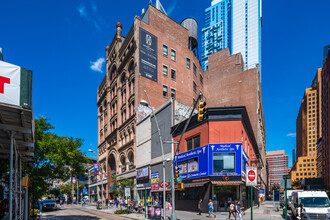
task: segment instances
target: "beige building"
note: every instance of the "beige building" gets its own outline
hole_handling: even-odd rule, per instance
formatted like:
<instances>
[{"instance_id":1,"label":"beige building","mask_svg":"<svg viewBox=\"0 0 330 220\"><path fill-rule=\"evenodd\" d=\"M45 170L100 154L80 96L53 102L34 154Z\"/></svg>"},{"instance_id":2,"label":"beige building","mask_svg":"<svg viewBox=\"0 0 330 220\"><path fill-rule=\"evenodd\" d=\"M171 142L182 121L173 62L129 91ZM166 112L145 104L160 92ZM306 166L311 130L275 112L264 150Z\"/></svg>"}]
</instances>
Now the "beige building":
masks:
<instances>
[{"instance_id":1,"label":"beige building","mask_svg":"<svg viewBox=\"0 0 330 220\"><path fill-rule=\"evenodd\" d=\"M321 76L322 68L319 68L314 79L310 88L306 89L303 97L298 116L296 122L296 145L297 159L292 168L290 174L292 182L301 180L307 178L315 178L318 176L317 171L317 142L320 137L322 137L322 111L321 104L322 106L321 89Z\"/></svg>"}]
</instances>

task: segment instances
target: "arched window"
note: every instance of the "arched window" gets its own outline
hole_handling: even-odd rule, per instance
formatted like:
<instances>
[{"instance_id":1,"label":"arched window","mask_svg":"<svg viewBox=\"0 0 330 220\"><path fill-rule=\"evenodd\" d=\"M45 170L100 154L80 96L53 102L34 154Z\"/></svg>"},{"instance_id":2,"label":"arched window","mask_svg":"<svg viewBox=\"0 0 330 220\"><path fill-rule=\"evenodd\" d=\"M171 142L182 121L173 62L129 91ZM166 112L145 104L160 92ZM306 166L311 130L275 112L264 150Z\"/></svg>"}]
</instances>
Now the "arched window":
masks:
<instances>
[{"instance_id":1,"label":"arched window","mask_svg":"<svg viewBox=\"0 0 330 220\"><path fill-rule=\"evenodd\" d=\"M113 80L116 76L116 66L114 65L111 71L110 80Z\"/></svg>"},{"instance_id":2,"label":"arched window","mask_svg":"<svg viewBox=\"0 0 330 220\"><path fill-rule=\"evenodd\" d=\"M111 175L115 175L116 173L116 163L115 158L113 154L110 154L108 161L109 166L111 174Z\"/></svg>"},{"instance_id":3,"label":"arched window","mask_svg":"<svg viewBox=\"0 0 330 220\"><path fill-rule=\"evenodd\" d=\"M129 170L135 169L134 168L134 155L132 151L130 151L128 155L129 165Z\"/></svg>"},{"instance_id":4,"label":"arched window","mask_svg":"<svg viewBox=\"0 0 330 220\"><path fill-rule=\"evenodd\" d=\"M124 155L122 155L120 159L121 165L122 165L121 169L122 173L126 171L126 159Z\"/></svg>"},{"instance_id":5,"label":"arched window","mask_svg":"<svg viewBox=\"0 0 330 220\"><path fill-rule=\"evenodd\" d=\"M129 69L129 73L131 74L135 72L135 68L133 60L130 64Z\"/></svg>"}]
</instances>

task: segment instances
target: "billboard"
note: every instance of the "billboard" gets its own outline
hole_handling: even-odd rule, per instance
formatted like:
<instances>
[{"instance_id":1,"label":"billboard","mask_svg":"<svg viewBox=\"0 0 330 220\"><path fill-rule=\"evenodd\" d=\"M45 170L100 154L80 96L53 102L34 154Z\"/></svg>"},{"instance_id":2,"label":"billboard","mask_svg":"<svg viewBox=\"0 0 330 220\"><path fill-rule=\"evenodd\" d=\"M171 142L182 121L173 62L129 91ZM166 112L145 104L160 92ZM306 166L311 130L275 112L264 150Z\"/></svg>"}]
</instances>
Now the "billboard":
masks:
<instances>
[{"instance_id":1,"label":"billboard","mask_svg":"<svg viewBox=\"0 0 330 220\"><path fill-rule=\"evenodd\" d=\"M12 64L0 60L0 102L13 105L29 108L31 108L32 94L32 71L28 70Z\"/></svg>"},{"instance_id":2,"label":"billboard","mask_svg":"<svg viewBox=\"0 0 330 220\"><path fill-rule=\"evenodd\" d=\"M144 168L137 169L136 179L142 178L146 178L149 177L149 171L148 167L144 167Z\"/></svg>"},{"instance_id":3,"label":"billboard","mask_svg":"<svg viewBox=\"0 0 330 220\"><path fill-rule=\"evenodd\" d=\"M141 75L152 80L156 82L158 81L157 68L157 37L153 35L145 30L141 28L140 29L140 34L139 55L139 69L140 75Z\"/></svg>"}]
</instances>

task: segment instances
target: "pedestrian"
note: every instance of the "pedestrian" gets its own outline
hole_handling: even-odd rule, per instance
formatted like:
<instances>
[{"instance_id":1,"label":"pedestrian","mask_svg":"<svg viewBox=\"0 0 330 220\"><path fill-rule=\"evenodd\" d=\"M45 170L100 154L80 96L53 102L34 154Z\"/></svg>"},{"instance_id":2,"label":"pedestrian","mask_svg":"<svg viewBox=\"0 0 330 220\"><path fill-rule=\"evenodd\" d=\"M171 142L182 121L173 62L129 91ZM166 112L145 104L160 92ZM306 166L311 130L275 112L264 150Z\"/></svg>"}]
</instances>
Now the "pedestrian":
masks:
<instances>
[{"instance_id":1,"label":"pedestrian","mask_svg":"<svg viewBox=\"0 0 330 220\"><path fill-rule=\"evenodd\" d=\"M300 203L299 207L298 205L297 214L297 219L300 219L298 220L302 219L303 209L303 203Z\"/></svg>"},{"instance_id":2,"label":"pedestrian","mask_svg":"<svg viewBox=\"0 0 330 220\"><path fill-rule=\"evenodd\" d=\"M216 217L216 216L213 212L214 209L212 200L210 198L209 200L209 205L208 203L209 211L209 216L207 217L211 217L211 213L214 217L215 219Z\"/></svg>"},{"instance_id":3,"label":"pedestrian","mask_svg":"<svg viewBox=\"0 0 330 220\"><path fill-rule=\"evenodd\" d=\"M242 220L242 215L241 210L240 203L241 202L237 201L235 209L236 213L236 218L239 218L237 219Z\"/></svg>"},{"instance_id":4,"label":"pedestrian","mask_svg":"<svg viewBox=\"0 0 330 220\"><path fill-rule=\"evenodd\" d=\"M231 216L231 215L236 218L235 215L235 206L233 201L232 201L229 207L229 220Z\"/></svg>"},{"instance_id":5,"label":"pedestrian","mask_svg":"<svg viewBox=\"0 0 330 220\"><path fill-rule=\"evenodd\" d=\"M116 207L118 210L118 204L119 202L117 197L115 201Z\"/></svg>"},{"instance_id":6,"label":"pedestrian","mask_svg":"<svg viewBox=\"0 0 330 220\"><path fill-rule=\"evenodd\" d=\"M197 215L201 215L202 211L202 199L200 199L198 203L198 206L199 214Z\"/></svg>"},{"instance_id":7,"label":"pedestrian","mask_svg":"<svg viewBox=\"0 0 330 220\"><path fill-rule=\"evenodd\" d=\"M108 199L105 199L106 206L108 209L108 205L109 201Z\"/></svg>"}]
</instances>

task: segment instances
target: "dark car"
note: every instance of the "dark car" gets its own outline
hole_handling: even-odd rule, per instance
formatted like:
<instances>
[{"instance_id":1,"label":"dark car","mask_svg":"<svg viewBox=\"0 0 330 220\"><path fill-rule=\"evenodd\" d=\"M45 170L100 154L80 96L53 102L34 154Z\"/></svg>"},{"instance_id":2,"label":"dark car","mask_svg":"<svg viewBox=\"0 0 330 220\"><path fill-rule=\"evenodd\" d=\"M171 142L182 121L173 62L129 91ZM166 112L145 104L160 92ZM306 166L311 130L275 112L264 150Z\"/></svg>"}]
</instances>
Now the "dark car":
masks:
<instances>
[{"instance_id":1,"label":"dark car","mask_svg":"<svg viewBox=\"0 0 330 220\"><path fill-rule=\"evenodd\" d=\"M55 200L44 200L42 203L42 207L43 211L56 210L57 210L57 206Z\"/></svg>"}]
</instances>

